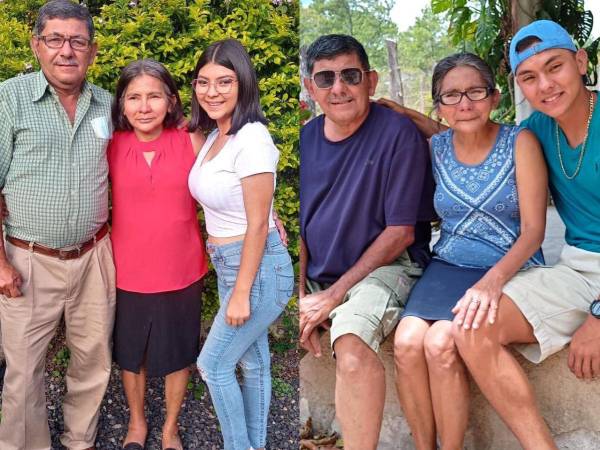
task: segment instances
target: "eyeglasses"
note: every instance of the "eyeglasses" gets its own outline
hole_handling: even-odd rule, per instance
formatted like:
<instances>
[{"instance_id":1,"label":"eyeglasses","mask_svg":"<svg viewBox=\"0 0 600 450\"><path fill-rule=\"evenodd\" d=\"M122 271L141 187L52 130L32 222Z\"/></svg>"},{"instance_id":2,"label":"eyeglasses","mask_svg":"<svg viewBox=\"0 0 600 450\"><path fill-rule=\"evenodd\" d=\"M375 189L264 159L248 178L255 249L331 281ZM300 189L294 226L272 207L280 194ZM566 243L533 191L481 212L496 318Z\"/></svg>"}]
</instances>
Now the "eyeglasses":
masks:
<instances>
[{"instance_id":1,"label":"eyeglasses","mask_svg":"<svg viewBox=\"0 0 600 450\"><path fill-rule=\"evenodd\" d=\"M231 92L233 84L239 81L233 78L220 78L214 81L210 81L202 78L198 78L193 80L191 84L196 93L201 94L205 94L209 91L211 84L214 86L216 92L220 94L227 94Z\"/></svg>"},{"instance_id":2,"label":"eyeglasses","mask_svg":"<svg viewBox=\"0 0 600 450\"><path fill-rule=\"evenodd\" d=\"M78 51L84 51L89 49L91 41L88 39L78 36L74 36L68 37L56 34L58 35L50 35L44 36L39 34L36 38L44 42L47 47L53 49L57 49L62 48L65 42L69 42L72 49Z\"/></svg>"},{"instance_id":3,"label":"eyeglasses","mask_svg":"<svg viewBox=\"0 0 600 450\"><path fill-rule=\"evenodd\" d=\"M453 91L442 94L438 96L439 102L444 105L456 105L460 103L465 95L470 101L480 101L488 97L492 93L494 89L489 87L475 87L469 89L465 91Z\"/></svg>"},{"instance_id":4,"label":"eyeglasses","mask_svg":"<svg viewBox=\"0 0 600 450\"><path fill-rule=\"evenodd\" d=\"M358 68L347 68L340 71L325 70L315 73L311 78L315 84L319 89L330 89L334 84L337 76L338 78L347 85L355 86L361 83L363 79L363 74L371 72L371 70L366 71Z\"/></svg>"}]
</instances>

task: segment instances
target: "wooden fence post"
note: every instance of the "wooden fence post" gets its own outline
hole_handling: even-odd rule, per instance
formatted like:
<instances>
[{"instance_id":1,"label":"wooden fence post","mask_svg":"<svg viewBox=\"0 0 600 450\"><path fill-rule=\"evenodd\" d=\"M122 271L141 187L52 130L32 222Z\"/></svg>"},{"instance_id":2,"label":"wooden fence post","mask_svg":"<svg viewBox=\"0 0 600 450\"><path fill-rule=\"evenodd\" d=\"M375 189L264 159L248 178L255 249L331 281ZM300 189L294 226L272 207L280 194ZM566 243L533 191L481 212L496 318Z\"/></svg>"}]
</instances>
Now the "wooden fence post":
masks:
<instances>
[{"instance_id":1,"label":"wooden fence post","mask_svg":"<svg viewBox=\"0 0 600 450\"><path fill-rule=\"evenodd\" d=\"M388 62L390 70L390 95L392 99L402 105L404 104L404 98L403 87L400 68L398 64L397 55L397 44L395 40L386 39L386 43L388 54Z\"/></svg>"}]
</instances>

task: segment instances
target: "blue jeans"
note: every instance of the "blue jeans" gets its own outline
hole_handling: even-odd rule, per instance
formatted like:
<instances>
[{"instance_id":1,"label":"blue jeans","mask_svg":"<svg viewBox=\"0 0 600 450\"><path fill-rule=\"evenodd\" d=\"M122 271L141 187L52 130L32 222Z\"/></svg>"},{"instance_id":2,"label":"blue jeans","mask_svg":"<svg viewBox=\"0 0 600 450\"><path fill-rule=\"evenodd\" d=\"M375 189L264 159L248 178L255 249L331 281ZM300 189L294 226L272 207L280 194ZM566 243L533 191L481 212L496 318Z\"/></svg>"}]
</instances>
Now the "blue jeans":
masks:
<instances>
[{"instance_id":1,"label":"blue jeans","mask_svg":"<svg viewBox=\"0 0 600 450\"><path fill-rule=\"evenodd\" d=\"M265 447L267 422L271 393L270 356L268 342L268 328L277 318L285 308L293 291L294 281L292 262L277 233L273 231L268 235L262 260L250 293L250 318L241 326L235 327L225 324L226 309L236 281L241 259L242 241L217 246L207 243L208 252L217 273L220 307L197 361L198 368L209 389L223 435L225 450L244 450ZM243 379L240 387L236 378L236 366L239 362Z\"/></svg>"}]
</instances>

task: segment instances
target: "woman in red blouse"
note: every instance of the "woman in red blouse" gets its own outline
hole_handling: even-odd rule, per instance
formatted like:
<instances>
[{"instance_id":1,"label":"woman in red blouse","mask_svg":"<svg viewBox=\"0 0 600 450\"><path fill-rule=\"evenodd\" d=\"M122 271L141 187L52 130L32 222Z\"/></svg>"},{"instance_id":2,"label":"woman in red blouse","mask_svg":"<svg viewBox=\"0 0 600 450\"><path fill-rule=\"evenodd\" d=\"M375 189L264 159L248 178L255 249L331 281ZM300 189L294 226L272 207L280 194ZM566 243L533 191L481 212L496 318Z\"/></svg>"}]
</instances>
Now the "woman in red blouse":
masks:
<instances>
[{"instance_id":1,"label":"woman in red blouse","mask_svg":"<svg viewBox=\"0 0 600 450\"><path fill-rule=\"evenodd\" d=\"M123 447L128 450L143 450L148 430L144 412L145 377L165 376L166 417L162 435L162 448L181 450L182 445L178 432L177 421L189 377L189 366L195 362L199 349L202 279L207 271L207 261L197 219L195 202L188 189L188 175L205 137L200 133L191 134L176 127L184 115L175 83L163 65L151 60L140 60L130 64L124 69L118 82L112 114L115 131L108 150L109 166L112 185L112 239L117 280L117 307L114 336L114 359L121 368L123 384L130 411L128 431Z\"/></svg>"}]
</instances>

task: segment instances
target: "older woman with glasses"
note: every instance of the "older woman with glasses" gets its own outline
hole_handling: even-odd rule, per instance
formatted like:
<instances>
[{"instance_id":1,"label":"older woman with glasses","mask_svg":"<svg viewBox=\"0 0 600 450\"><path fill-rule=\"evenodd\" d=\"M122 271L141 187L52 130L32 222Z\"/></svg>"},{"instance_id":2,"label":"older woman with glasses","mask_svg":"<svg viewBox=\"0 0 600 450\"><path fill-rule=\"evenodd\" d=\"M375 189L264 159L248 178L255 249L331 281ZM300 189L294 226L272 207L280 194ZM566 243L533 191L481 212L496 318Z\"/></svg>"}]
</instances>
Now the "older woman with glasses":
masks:
<instances>
[{"instance_id":1,"label":"older woman with glasses","mask_svg":"<svg viewBox=\"0 0 600 450\"><path fill-rule=\"evenodd\" d=\"M432 82L432 96L436 113L448 123L449 129L433 136L430 143L432 164L436 185L434 204L441 221L441 236L434 248L434 258L412 290L403 317L395 334L395 358L397 370L397 389L402 407L412 431L417 449L435 449L438 434L443 448L462 448L468 419L469 391L465 367L454 343L451 330L452 325L477 328L494 322L503 286L522 268L544 264L540 248L544 236L546 203L547 175L539 144L530 132L517 127L498 124L490 119L490 114L497 105L499 97L492 71L487 64L476 55L464 53L446 57L435 66Z\"/></svg>"}]
</instances>

